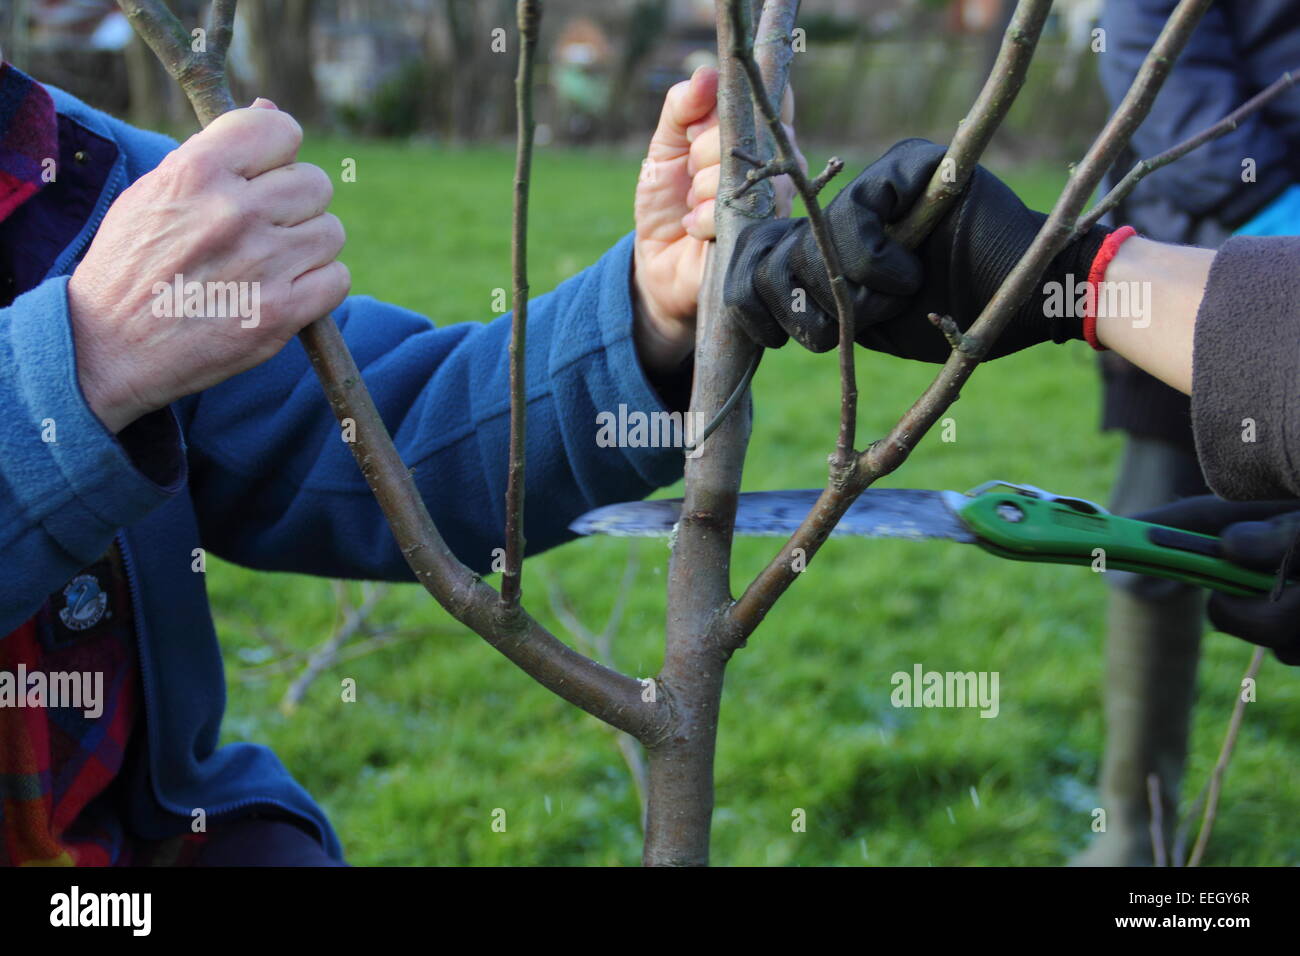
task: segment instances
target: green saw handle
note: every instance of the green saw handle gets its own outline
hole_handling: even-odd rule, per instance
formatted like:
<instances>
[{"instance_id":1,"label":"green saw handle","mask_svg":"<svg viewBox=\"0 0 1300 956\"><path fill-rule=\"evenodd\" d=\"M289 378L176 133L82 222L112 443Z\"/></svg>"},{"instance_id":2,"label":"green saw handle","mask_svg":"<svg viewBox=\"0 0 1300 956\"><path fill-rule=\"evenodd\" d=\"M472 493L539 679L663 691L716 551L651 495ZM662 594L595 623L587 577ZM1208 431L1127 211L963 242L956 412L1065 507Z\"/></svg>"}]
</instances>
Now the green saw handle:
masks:
<instances>
[{"instance_id":1,"label":"green saw handle","mask_svg":"<svg viewBox=\"0 0 1300 956\"><path fill-rule=\"evenodd\" d=\"M1037 562L1088 565L1101 558L1105 567L1182 581L1235 595L1258 596L1272 590L1274 576L1237 565L1223 557L1219 538L1113 515L1087 513L1065 504L1014 493L987 492L958 507L958 515L977 537L981 548L1007 559Z\"/></svg>"}]
</instances>

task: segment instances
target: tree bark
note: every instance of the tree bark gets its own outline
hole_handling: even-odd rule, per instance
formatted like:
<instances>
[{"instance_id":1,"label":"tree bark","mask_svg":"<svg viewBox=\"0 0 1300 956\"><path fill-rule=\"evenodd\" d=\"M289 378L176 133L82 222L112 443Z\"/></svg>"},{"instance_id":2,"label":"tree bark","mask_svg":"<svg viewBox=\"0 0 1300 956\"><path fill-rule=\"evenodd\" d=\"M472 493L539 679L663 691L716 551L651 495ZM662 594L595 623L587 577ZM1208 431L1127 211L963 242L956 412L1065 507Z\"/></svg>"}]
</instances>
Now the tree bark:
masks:
<instances>
[{"instance_id":1,"label":"tree bark","mask_svg":"<svg viewBox=\"0 0 1300 956\"><path fill-rule=\"evenodd\" d=\"M733 650L720 639L720 626L730 601L730 560L735 511L751 423L750 402L741 402L703 443L701 456L685 461L685 499L670 562L665 660L657 692L669 696L676 718L671 735L649 750L648 809L644 864L673 866L707 865L714 794L713 764L725 666ZM692 414L709 421L725 403L755 357L759 348L724 316L721 286L740 230L749 220L770 216L774 206L771 180L762 181L738 199L728 199L744 182L749 166L732 153L736 149L752 155L759 150L754 111L743 69L732 53L735 37L730 7L749 0L717 0L716 9L720 63L718 110L721 132L722 168L717 207L717 238L699 303ZM798 0L769 0L764 9L763 30L790 34ZM768 80L778 100L784 88L784 74L779 85Z\"/></svg>"}]
</instances>

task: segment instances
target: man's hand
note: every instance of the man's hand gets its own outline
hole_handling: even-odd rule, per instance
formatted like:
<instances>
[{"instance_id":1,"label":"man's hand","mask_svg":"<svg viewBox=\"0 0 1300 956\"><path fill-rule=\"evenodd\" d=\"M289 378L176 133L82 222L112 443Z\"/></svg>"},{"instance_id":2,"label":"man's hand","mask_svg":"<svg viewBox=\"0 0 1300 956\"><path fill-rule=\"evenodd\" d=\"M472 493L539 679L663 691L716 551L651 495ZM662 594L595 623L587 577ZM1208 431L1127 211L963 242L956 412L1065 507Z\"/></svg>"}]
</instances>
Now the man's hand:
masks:
<instances>
[{"instance_id":1,"label":"man's hand","mask_svg":"<svg viewBox=\"0 0 1300 956\"><path fill-rule=\"evenodd\" d=\"M351 286L347 268L336 260L346 238L340 220L326 212L334 189L328 175L317 167L295 162L303 133L295 119L261 99L252 108L231 111L185 142L114 201L67 289L81 385L92 410L114 433L144 414L220 382L273 356L294 334L341 303ZM186 317L185 301L171 301L178 274L183 284L201 283L204 317ZM224 317L208 314L209 303L219 303ZM243 303L239 313L231 315L231 303Z\"/></svg>"},{"instance_id":2,"label":"man's hand","mask_svg":"<svg viewBox=\"0 0 1300 956\"><path fill-rule=\"evenodd\" d=\"M1300 500L1231 502L1209 495L1186 499L1134 516L1141 520L1220 537L1225 558L1243 566L1277 575L1285 562L1284 578L1300 577ZM1300 585L1291 581L1274 601L1271 594L1254 599L1213 592L1208 603L1209 618L1215 629L1271 649L1281 663L1300 666Z\"/></svg>"},{"instance_id":3,"label":"man's hand","mask_svg":"<svg viewBox=\"0 0 1300 956\"><path fill-rule=\"evenodd\" d=\"M886 227L904 218L921 196L947 150L921 139L901 141L844 188L826 208L826 218L850 285L858 344L906 358L943 363L951 352L945 337L927 320L930 312L951 316L962 331L969 327L1031 245L1046 217L1028 209L1000 179L980 166L950 210L914 253L890 239ZM812 351L827 351L839 341L835 305L825 268L806 219L754 223L743 232L730 268L725 290L729 313L761 346L780 347L790 336ZM1082 338L1082 315L1048 316L1045 291L1031 297L1015 315L987 355L992 359L1041 342ZM1108 230L1098 226L1069 245L1052 261L1042 282L1065 282L1069 274L1081 288Z\"/></svg>"},{"instance_id":4,"label":"man's hand","mask_svg":"<svg viewBox=\"0 0 1300 956\"><path fill-rule=\"evenodd\" d=\"M636 230L634 272L637 313L636 339L642 362L649 370L666 372L675 369L694 347L694 323L709 241L714 238L714 211L720 175L720 137L716 107L718 71L702 67L687 81L677 84L669 92L638 181L635 206ZM776 180L778 216L788 215L794 190L787 176ZM792 139L793 98L788 89L782 115Z\"/></svg>"}]
</instances>

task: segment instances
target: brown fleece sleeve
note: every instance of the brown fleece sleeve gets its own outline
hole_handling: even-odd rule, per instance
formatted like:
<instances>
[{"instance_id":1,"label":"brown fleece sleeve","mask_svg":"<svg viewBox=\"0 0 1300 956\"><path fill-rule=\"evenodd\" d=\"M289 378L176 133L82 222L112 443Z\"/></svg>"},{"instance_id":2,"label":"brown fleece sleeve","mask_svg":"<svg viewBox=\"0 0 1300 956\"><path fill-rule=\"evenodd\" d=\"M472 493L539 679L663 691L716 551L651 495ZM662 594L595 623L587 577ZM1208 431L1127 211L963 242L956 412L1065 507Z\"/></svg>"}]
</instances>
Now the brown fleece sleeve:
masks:
<instances>
[{"instance_id":1,"label":"brown fleece sleeve","mask_svg":"<svg viewBox=\"0 0 1300 956\"><path fill-rule=\"evenodd\" d=\"M1300 497L1300 237L1237 237L1224 244L1214 260L1195 327L1192 396L1193 427L1199 459L1210 487L1222 497L1235 500Z\"/></svg>"}]
</instances>

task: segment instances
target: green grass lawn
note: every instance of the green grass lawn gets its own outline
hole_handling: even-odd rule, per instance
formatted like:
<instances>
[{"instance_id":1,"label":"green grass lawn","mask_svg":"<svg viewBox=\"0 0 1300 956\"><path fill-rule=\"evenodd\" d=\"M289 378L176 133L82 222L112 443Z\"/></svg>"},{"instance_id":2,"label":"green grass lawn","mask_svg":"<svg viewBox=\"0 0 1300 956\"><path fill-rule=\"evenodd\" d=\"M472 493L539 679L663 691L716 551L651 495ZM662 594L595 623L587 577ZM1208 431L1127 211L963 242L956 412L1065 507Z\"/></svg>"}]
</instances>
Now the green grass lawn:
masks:
<instances>
[{"instance_id":1,"label":"green grass lawn","mask_svg":"<svg viewBox=\"0 0 1300 956\"><path fill-rule=\"evenodd\" d=\"M831 541L729 668L717 759L713 860L719 864L973 865L1058 864L1088 841L1102 739L1103 581L1085 569L1020 565L960 545L857 540ZM208 578L229 668L226 737L268 743L328 810L355 864L633 864L640 853L637 795L613 738L601 724L546 692L451 618L414 584L392 588L372 618L391 640L380 649L346 659L317 679L293 717L280 715L278 701L295 672L274 666L287 650L304 651L325 640L338 614L328 581L254 573L213 560ZM508 241L512 156L506 151L445 152L423 147L314 141L305 155L337 176L344 156L357 159L357 181L337 186L334 208L347 225L354 288L418 310L443 324L489 318L492 289L510 286ZM978 371L953 411L955 442L931 435L886 485L964 489L995 476L1104 500L1114 471L1119 439L1098 433L1098 377L1088 348L1041 348ZM1300 754L1300 683L1270 656L1240 739L1207 863L1292 864L1300 859L1299 799L1291 768ZM524 584L532 612L564 636L545 596L547 580L562 588L580 619L599 630L614 603L627 561L635 554L636 573L611 663L636 676L652 676L661 664L667 548L660 541L590 540L574 542L529 563ZM540 151L534 172L531 283L539 294L594 260L630 227L637 158ZM755 386L756 422L744 484L747 490L822 486L836 427L839 392L834 357L789 348L766 358ZM1206 641L1188 789L1194 796L1213 764L1250 648L1213 634ZM890 676L917 663L931 670L1000 672L1001 714L982 720L974 710L892 708ZM885 431L933 375L928 367L860 353L860 442ZM1033 203L1050 203L1064 169L1004 171ZM737 544L733 586L740 590L778 546L765 538ZM340 702L340 680L356 680L358 701ZM806 833L791 832L794 809L807 811ZM496 808L506 810L506 832L491 829Z\"/></svg>"}]
</instances>

